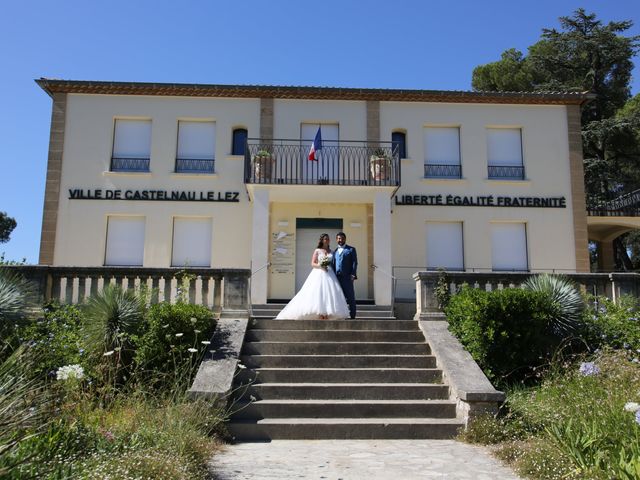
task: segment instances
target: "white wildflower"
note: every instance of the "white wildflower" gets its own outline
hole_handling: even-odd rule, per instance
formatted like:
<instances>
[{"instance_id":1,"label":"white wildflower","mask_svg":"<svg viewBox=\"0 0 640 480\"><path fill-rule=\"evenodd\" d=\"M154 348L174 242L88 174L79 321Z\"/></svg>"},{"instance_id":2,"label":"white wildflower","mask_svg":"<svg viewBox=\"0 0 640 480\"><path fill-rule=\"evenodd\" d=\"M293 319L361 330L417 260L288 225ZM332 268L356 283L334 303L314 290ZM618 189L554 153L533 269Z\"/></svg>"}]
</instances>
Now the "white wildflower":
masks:
<instances>
[{"instance_id":1,"label":"white wildflower","mask_svg":"<svg viewBox=\"0 0 640 480\"><path fill-rule=\"evenodd\" d=\"M84 376L84 372L83 367L78 364L74 364L72 365L68 365L61 367L57 370L56 376L57 380L63 380L74 379L81 380Z\"/></svg>"},{"instance_id":2,"label":"white wildflower","mask_svg":"<svg viewBox=\"0 0 640 480\"><path fill-rule=\"evenodd\" d=\"M244 364L239 363L237 364L238 368L242 369L246 369L246 366L242 365Z\"/></svg>"},{"instance_id":3,"label":"white wildflower","mask_svg":"<svg viewBox=\"0 0 640 480\"><path fill-rule=\"evenodd\" d=\"M190 348L187 350L191 353L196 353L198 350L194 348Z\"/></svg>"},{"instance_id":4,"label":"white wildflower","mask_svg":"<svg viewBox=\"0 0 640 480\"><path fill-rule=\"evenodd\" d=\"M183 336L185 334L181 333L177 333L176 332L175 337L179 338Z\"/></svg>"},{"instance_id":5,"label":"white wildflower","mask_svg":"<svg viewBox=\"0 0 640 480\"><path fill-rule=\"evenodd\" d=\"M628 412L637 412L639 409L640 411L640 404L636 402L627 402L624 407L624 410Z\"/></svg>"},{"instance_id":6,"label":"white wildflower","mask_svg":"<svg viewBox=\"0 0 640 480\"><path fill-rule=\"evenodd\" d=\"M198 323L197 322L197 318L193 317L191 317L190 320L192 324Z\"/></svg>"},{"instance_id":7,"label":"white wildflower","mask_svg":"<svg viewBox=\"0 0 640 480\"><path fill-rule=\"evenodd\" d=\"M114 350L112 350L110 351L106 352L102 355L106 357L113 355L114 354Z\"/></svg>"},{"instance_id":8,"label":"white wildflower","mask_svg":"<svg viewBox=\"0 0 640 480\"><path fill-rule=\"evenodd\" d=\"M211 342L209 341L204 340L206 341L201 341L201 342L203 345L207 345L211 344Z\"/></svg>"}]
</instances>

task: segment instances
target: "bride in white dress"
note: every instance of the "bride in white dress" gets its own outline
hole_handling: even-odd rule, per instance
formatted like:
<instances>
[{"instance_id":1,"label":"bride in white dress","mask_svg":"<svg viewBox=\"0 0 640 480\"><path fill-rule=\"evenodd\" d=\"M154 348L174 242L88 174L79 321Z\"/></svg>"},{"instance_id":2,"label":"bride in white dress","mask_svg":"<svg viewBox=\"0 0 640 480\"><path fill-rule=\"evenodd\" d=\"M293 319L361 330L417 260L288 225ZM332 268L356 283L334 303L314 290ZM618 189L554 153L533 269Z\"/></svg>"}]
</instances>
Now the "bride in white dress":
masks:
<instances>
[{"instance_id":1,"label":"bride in white dress","mask_svg":"<svg viewBox=\"0 0 640 480\"><path fill-rule=\"evenodd\" d=\"M300 290L278 315L275 319L344 319L349 317L349 309L342 290L332 267L332 260L333 256L331 252L329 234L322 234L312 256L311 261L312 270Z\"/></svg>"}]
</instances>

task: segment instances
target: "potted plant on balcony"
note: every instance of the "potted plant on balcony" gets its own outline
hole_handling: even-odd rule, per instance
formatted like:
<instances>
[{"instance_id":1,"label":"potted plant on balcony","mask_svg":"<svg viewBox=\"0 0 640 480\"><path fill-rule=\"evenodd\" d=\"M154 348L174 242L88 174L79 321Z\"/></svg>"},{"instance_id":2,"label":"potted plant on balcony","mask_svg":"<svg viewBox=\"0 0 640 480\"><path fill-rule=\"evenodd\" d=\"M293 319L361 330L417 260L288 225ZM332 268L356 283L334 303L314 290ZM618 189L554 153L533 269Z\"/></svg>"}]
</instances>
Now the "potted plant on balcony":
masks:
<instances>
[{"instance_id":1,"label":"potted plant on balcony","mask_svg":"<svg viewBox=\"0 0 640 480\"><path fill-rule=\"evenodd\" d=\"M275 160L272 153L265 149L261 149L253 156L252 161L254 176L257 179L268 179L272 177L273 167Z\"/></svg>"},{"instance_id":2,"label":"potted plant on balcony","mask_svg":"<svg viewBox=\"0 0 640 480\"><path fill-rule=\"evenodd\" d=\"M375 181L385 181L391 177L391 171L392 167L391 158L388 152L382 148L377 148L370 157L370 176Z\"/></svg>"}]
</instances>

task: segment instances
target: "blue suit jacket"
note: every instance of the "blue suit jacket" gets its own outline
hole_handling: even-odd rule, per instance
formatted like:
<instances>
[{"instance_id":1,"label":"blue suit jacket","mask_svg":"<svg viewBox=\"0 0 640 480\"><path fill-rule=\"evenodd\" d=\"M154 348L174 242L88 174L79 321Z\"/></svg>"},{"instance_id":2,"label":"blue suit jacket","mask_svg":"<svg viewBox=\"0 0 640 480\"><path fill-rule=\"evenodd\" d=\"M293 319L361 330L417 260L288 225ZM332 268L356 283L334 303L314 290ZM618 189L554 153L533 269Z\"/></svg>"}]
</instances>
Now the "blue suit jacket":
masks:
<instances>
[{"instance_id":1,"label":"blue suit jacket","mask_svg":"<svg viewBox=\"0 0 640 480\"><path fill-rule=\"evenodd\" d=\"M338 248L334 249L333 262L333 268L336 274L349 275L357 276L357 253L355 248L346 244L343 247L342 255L338 253Z\"/></svg>"}]
</instances>

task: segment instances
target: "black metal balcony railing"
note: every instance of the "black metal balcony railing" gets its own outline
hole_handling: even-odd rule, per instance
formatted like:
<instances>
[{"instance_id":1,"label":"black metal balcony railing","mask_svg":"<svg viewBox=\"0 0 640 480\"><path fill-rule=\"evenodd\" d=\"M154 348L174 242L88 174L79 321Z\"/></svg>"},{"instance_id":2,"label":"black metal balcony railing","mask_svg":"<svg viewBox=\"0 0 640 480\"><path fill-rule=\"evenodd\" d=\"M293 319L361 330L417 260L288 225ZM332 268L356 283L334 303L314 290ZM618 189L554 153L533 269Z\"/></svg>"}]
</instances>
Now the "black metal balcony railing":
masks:
<instances>
[{"instance_id":1,"label":"black metal balcony railing","mask_svg":"<svg viewBox=\"0 0 640 480\"><path fill-rule=\"evenodd\" d=\"M452 178L457 179L461 178L461 165L459 164L455 165L451 164L428 164L428 163L424 165L424 178Z\"/></svg>"},{"instance_id":2,"label":"black metal balcony railing","mask_svg":"<svg viewBox=\"0 0 640 480\"><path fill-rule=\"evenodd\" d=\"M132 158L116 157L112 157L111 162L111 171L116 172L148 172L149 170L150 158Z\"/></svg>"},{"instance_id":3,"label":"black metal balcony railing","mask_svg":"<svg viewBox=\"0 0 640 480\"><path fill-rule=\"evenodd\" d=\"M177 158L176 161L175 171L178 173L214 173L215 159L203 159L181 158Z\"/></svg>"},{"instance_id":4,"label":"black metal balcony railing","mask_svg":"<svg viewBox=\"0 0 640 480\"><path fill-rule=\"evenodd\" d=\"M374 186L400 186L400 163L398 142L334 141L323 141L322 149L317 152L318 161L310 161L308 157L311 141L288 139L248 139L245 151L245 183L254 184L317 185Z\"/></svg>"},{"instance_id":5,"label":"black metal balcony railing","mask_svg":"<svg viewBox=\"0 0 640 480\"><path fill-rule=\"evenodd\" d=\"M524 167L521 165L517 166L503 165L495 166L497 165L488 165L488 178L493 179L500 179L523 180L524 178Z\"/></svg>"}]
</instances>

